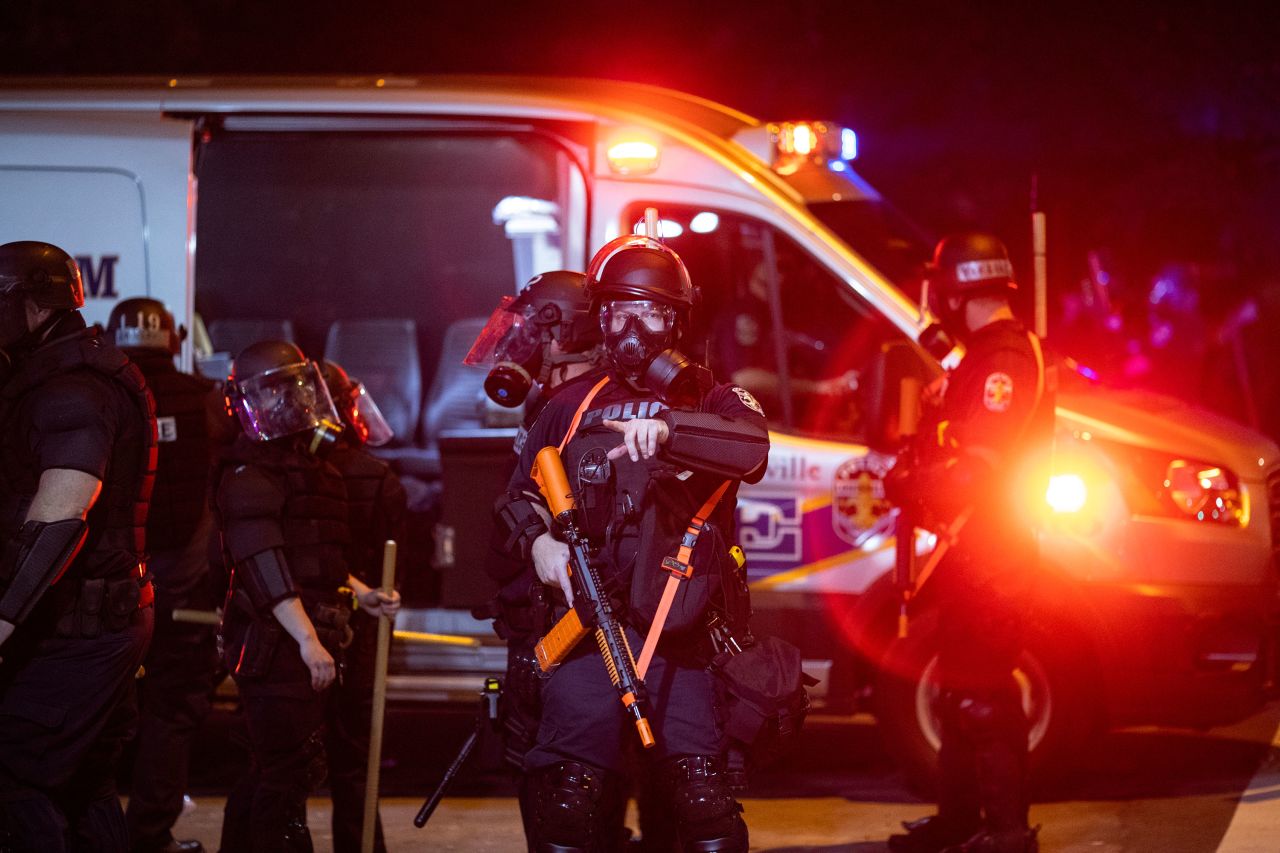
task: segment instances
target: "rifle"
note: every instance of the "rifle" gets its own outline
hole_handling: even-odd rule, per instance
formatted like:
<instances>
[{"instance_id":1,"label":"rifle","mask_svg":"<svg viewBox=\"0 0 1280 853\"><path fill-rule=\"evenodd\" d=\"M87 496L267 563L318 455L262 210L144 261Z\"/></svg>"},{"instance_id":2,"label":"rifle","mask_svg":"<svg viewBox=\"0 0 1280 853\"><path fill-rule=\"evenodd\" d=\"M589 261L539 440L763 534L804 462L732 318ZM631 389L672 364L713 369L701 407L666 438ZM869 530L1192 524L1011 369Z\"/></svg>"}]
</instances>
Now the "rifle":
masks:
<instances>
[{"instance_id":1,"label":"rifle","mask_svg":"<svg viewBox=\"0 0 1280 853\"><path fill-rule=\"evenodd\" d=\"M488 677L480 694L480 712L477 717L475 728L464 743L435 790L422 806L413 821L416 828L423 828L438 806L447 790L475 748L486 725L496 727L498 716L498 704L501 694L501 684L497 678Z\"/></svg>"},{"instance_id":2,"label":"rifle","mask_svg":"<svg viewBox=\"0 0 1280 853\"><path fill-rule=\"evenodd\" d=\"M654 747L655 741L644 710L645 690L623 629L604 590L598 571L592 564L590 543L580 531L577 515L577 504L558 451L555 447L545 447L536 455L535 468L539 473L540 488L570 552L569 572L573 595L572 608L535 646L535 654L542 672L552 672L588 633L594 632L609 677L618 691L622 704L635 723L641 742L645 748Z\"/></svg>"}]
</instances>

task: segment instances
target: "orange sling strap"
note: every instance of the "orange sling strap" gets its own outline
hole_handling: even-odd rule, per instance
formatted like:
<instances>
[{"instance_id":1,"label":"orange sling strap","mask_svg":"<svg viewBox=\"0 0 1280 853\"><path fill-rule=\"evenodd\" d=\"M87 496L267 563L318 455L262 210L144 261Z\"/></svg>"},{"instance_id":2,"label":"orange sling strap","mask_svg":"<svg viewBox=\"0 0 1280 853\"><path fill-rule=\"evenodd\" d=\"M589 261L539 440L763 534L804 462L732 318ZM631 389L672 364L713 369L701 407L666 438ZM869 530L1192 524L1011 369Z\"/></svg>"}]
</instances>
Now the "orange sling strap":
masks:
<instances>
[{"instance_id":1,"label":"orange sling strap","mask_svg":"<svg viewBox=\"0 0 1280 853\"><path fill-rule=\"evenodd\" d=\"M598 393L609 382L609 378L606 374L590 390L584 398L576 411L568 429L558 446L558 452L562 452L570 439L575 433L583 416ZM541 490L544 485L537 465L535 464L530 472L532 478Z\"/></svg>"},{"instance_id":2,"label":"orange sling strap","mask_svg":"<svg viewBox=\"0 0 1280 853\"><path fill-rule=\"evenodd\" d=\"M682 581L688 580L694 571L690 562L695 545L709 516L727 491L732 481L726 479L706 500L689 523L675 557L664 557L661 568L669 575L648 633L636 664L637 675L644 678L662 632L676 593Z\"/></svg>"}]
</instances>

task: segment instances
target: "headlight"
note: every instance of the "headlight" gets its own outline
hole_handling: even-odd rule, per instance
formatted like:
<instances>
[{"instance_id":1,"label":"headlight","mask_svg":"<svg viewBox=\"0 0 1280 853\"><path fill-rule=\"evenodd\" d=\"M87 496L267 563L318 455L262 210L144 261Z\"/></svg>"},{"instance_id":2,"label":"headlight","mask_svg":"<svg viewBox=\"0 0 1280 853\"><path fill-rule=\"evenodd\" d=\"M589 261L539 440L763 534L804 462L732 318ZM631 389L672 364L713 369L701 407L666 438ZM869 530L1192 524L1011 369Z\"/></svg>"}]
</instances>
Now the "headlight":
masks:
<instances>
[{"instance_id":1,"label":"headlight","mask_svg":"<svg viewBox=\"0 0 1280 853\"><path fill-rule=\"evenodd\" d=\"M1242 527L1248 521L1248 505L1235 473L1223 466L1120 443L1094 439L1091 443L1105 452L1112 464L1114 474L1131 512L1136 515L1159 516Z\"/></svg>"},{"instance_id":2,"label":"headlight","mask_svg":"<svg viewBox=\"0 0 1280 853\"><path fill-rule=\"evenodd\" d=\"M1237 525L1243 522L1245 515L1244 500L1238 486L1238 481L1233 473L1221 467L1187 460L1178 459L1169 462L1163 484L1173 505L1186 515L1201 521L1213 521Z\"/></svg>"}]
</instances>

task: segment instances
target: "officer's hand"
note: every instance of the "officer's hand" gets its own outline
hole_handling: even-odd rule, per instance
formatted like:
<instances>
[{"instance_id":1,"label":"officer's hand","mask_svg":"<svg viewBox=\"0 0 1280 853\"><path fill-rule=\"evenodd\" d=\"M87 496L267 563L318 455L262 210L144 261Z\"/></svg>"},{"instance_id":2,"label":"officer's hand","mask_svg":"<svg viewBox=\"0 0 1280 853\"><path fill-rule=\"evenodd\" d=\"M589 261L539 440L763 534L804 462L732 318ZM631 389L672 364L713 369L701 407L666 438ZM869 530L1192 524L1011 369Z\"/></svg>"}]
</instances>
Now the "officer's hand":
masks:
<instances>
[{"instance_id":1,"label":"officer's hand","mask_svg":"<svg viewBox=\"0 0 1280 853\"><path fill-rule=\"evenodd\" d=\"M0 645L3 645L15 631L15 625L12 623L2 619L0 619Z\"/></svg>"},{"instance_id":2,"label":"officer's hand","mask_svg":"<svg viewBox=\"0 0 1280 853\"><path fill-rule=\"evenodd\" d=\"M610 460L617 459L625 454L629 455L632 461L639 461L642 455L646 460L656 454L658 446L667 442L671 434L664 420L656 419L636 419L627 421L606 420L602 423L608 428L623 434L623 443L609 451L608 456Z\"/></svg>"},{"instance_id":3,"label":"officer's hand","mask_svg":"<svg viewBox=\"0 0 1280 853\"><path fill-rule=\"evenodd\" d=\"M356 598L363 612L375 617L384 616L393 620L401 607L401 598L399 592L394 590L389 594L384 593L378 589L370 589Z\"/></svg>"},{"instance_id":4,"label":"officer's hand","mask_svg":"<svg viewBox=\"0 0 1280 853\"><path fill-rule=\"evenodd\" d=\"M541 582L547 585L561 588L568 603L572 605L573 595L568 573L569 549L566 544L558 540L549 532L545 532L533 541L532 555L536 572Z\"/></svg>"},{"instance_id":5,"label":"officer's hand","mask_svg":"<svg viewBox=\"0 0 1280 853\"><path fill-rule=\"evenodd\" d=\"M313 636L300 644L300 653L303 661L310 671L312 688L319 693L329 687L336 678L336 665L332 656L324 647L317 638Z\"/></svg>"}]
</instances>

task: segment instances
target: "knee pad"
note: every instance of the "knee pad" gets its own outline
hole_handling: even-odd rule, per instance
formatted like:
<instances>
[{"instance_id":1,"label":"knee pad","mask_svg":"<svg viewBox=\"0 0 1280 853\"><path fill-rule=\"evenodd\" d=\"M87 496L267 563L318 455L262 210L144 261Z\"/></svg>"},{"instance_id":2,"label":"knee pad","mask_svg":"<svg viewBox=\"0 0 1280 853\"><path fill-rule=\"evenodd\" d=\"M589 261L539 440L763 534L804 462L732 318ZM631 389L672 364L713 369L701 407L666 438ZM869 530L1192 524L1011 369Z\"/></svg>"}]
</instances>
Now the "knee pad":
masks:
<instances>
[{"instance_id":1,"label":"knee pad","mask_svg":"<svg viewBox=\"0 0 1280 853\"><path fill-rule=\"evenodd\" d=\"M683 852L689 853L745 853L748 848L748 835L746 826L740 815L741 807L733 796L721 760L711 756L688 756L667 761L662 776L670 792Z\"/></svg>"},{"instance_id":2,"label":"knee pad","mask_svg":"<svg viewBox=\"0 0 1280 853\"><path fill-rule=\"evenodd\" d=\"M572 761L563 761L531 772L534 848L539 853L585 853L599 849L601 841L597 827L597 814L605 789L603 772L591 766Z\"/></svg>"}]
</instances>

